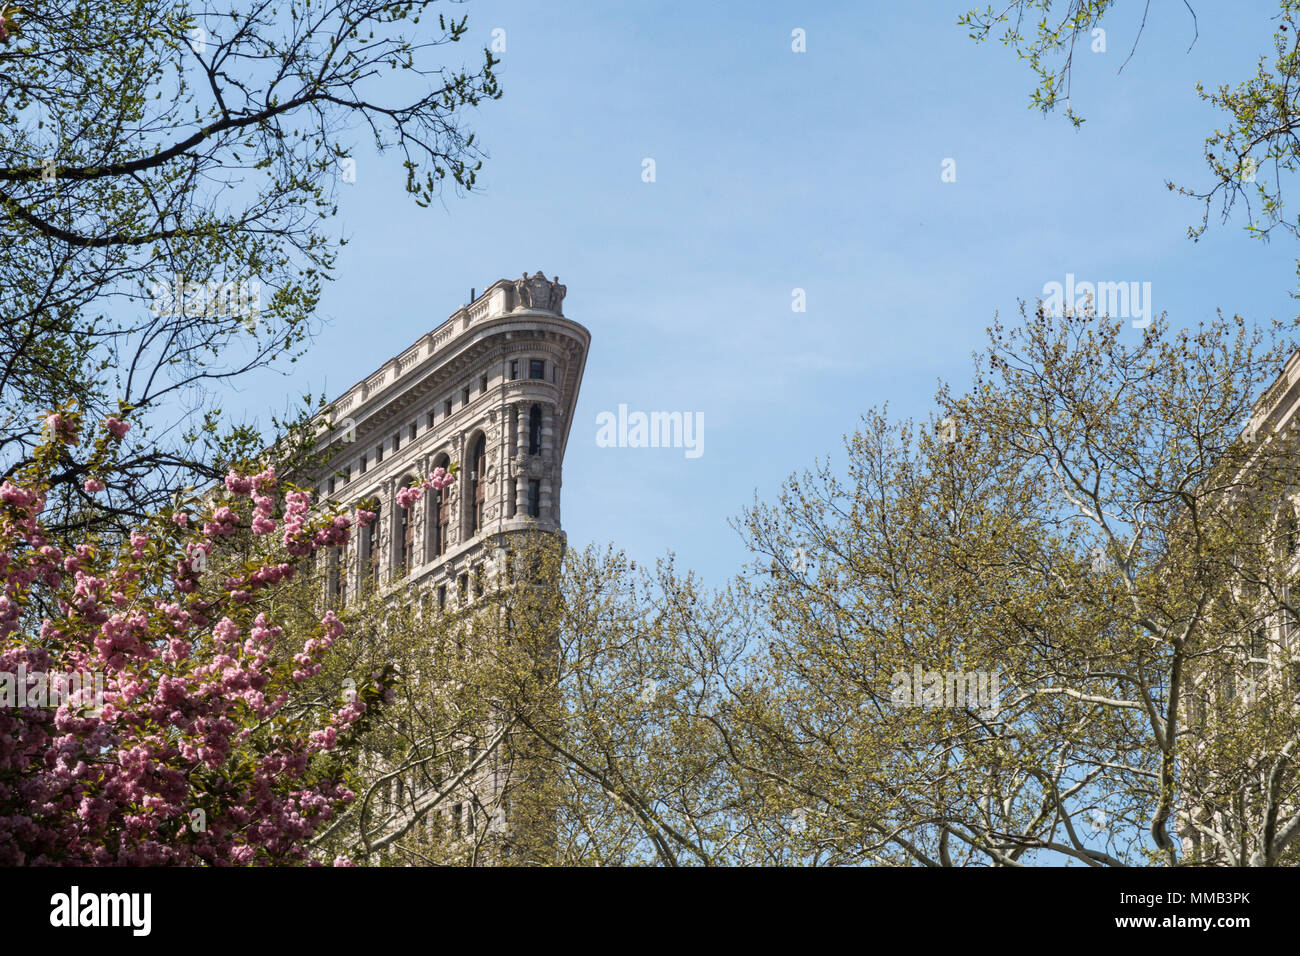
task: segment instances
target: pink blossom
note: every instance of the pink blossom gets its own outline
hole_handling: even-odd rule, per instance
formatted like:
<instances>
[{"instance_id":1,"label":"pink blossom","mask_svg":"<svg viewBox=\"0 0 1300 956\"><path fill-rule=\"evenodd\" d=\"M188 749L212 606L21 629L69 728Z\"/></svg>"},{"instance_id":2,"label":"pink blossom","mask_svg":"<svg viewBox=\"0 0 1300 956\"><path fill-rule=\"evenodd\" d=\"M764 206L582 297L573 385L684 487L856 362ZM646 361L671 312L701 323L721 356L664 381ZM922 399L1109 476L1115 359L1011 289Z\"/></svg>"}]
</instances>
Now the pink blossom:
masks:
<instances>
[{"instance_id":1,"label":"pink blossom","mask_svg":"<svg viewBox=\"0 0 1300 956\"><path fill-rule=\"evenodd\" d=\"M309 520L310 494L285 494L284 540L259 543L260 564L234 573L225 589L197 591L197 576L218 537L234 533L247 518L243 503L217 501L207 520L191 522L184 513L164 514L130 531L126 549L81 544L69 555L48 541L40 517L53 458L39 459L34 479L0 484L0 637L0 672L90 670L104 675L103 708L64 705L55 711L0 712L0 867L58 862L63 865L196 865L304 862L310 859L309 841L354 795L310 757L340 746L367 706L357 700L324 720L285 711L294 683L319 672L344 624L331 612L291 661L278 654L284 631L253 599L294 576L299 559L318 546L345 544L352 522L340 514ZM269 469L248 479L235 475L231 495L253 495L251 521L273 521L275 473ZM209 816L203 833L183 832L190 810L202 806ZM19 620L29 620L40 647L13 636ZM214 803L204 781L226 780L222 799ZM50 440L65 440L69 422L54 420ZM264 607L283 606L274 596Z\"/></svg>"},{"instance_id":2,"label":"pink blossom","mask_svg":"<svg viewBox=\"0 0 1300 956\"><path fill-rule=\"evenodd\" d=\"M240 495L246 495L250 493L253 486L253 482L251 478L244 476L232 470L225 476L224 483L228 491L233 494Z\"/></svg>"},{"instance_id":3,"label":"pink blossom","mask_svg":"<svg viewBox=\"0 0 1300 956\"><path fill-rule=\"evenodd\" d=\"M326 634L331 640L336 639L341 636L345 632L345 628L342 622L336 615L333 610L327 611L322 619L321 623L325 630Z\"/></svg>"},{"instance_id":4,"label":"pink blossom","mask_svg":"<svg viewBox=\"0 0 1300 956\"><path fill-rule=\"evenodd\" d=\"M79 437L75 424L68 417L58 413L47 416L45 424L50 430L56 441L66 445L78 445Z\"/></svg>"},{"instance_id":5,"label":"pink blossom","mask_svg":"<svg viewBox=\"0 0 1300 956\"><path fill-rule=\"evenodd\" d=\"M38 498L37 494L15 486L9 481L5 481L0 487L0 499L10 504L25 508L33 504Z\"/></svg>"},{"instance_id":6,"label":"pink blossom","mask_svg":"<svg viewBox=\"0 0 1300 956\"><path fill-rule=\"evenodd\" d=\"M456 480L455 475L450 473L445 468L439 467L434 469L426 483L430 487L437 491L441 491L453 484Z\"/></svg>"},{"instance_id":7,"label":"pink blossom","mask_svg":"<svg viewBox=\"0 0 1300 956\"><path fill-rule=\"evenodd\" d=\"M105 426L112 436L119 440L123 439L132 426L129 423L115 417L110 417L105 420Z\"/></svg>"}]
</instances>

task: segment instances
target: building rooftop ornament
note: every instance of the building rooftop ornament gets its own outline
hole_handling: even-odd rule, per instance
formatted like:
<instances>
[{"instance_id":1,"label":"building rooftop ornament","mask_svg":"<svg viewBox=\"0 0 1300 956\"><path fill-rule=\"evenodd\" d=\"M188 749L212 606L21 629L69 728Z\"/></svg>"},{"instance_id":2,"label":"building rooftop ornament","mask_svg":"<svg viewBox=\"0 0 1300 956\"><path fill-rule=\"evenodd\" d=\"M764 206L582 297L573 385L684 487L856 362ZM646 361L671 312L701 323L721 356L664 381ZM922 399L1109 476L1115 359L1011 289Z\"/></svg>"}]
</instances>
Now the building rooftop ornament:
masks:
<instances>
[{"instance_id":1,"label":"building rooftop ornament","mask_svg":"<svg viewBox=\"0 0 1300 956\"><path fill-rule=\"evenodd\" d=\"M536 310L552 312L557 315L563 315L562 304L567 288L559 282L558 276L548 281L540 270L530 278L525 271L520 279L513 282L519 307Z\"/></svg>"}]
</instances>

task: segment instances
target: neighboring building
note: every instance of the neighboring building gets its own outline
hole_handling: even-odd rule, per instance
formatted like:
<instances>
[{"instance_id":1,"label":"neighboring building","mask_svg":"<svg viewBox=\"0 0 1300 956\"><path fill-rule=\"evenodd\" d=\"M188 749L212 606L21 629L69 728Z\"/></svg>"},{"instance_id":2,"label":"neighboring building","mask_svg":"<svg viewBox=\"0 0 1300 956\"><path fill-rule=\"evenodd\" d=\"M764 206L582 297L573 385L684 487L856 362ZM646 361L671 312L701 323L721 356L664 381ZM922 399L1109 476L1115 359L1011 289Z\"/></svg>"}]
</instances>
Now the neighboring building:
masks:
<instances>
[{"instance_id":1,"label":"neighboring building","mask_svg":"<svg viewBox=\"0 0 1300 956\"><path fill-rule=\"evenodd\" d=\"M336 605L354 605L359 595L401 601L424 612L461 611L483 594L517 536L546 532L563 538L560 503L563 460L591 337L585 328L562 314L565 286L538 273L513 280L500 280L340 397L333 405L334 428L322 444L329 470L315 480L322 499L351 503L373 496L378 502L378 519L324 559L325 596ZM439 803L434 828L457 837L474 825L476 810L492 813L494 828L509 828L503 807L510 802L496 763L461 794ZM398 491L453 463L459 463L458 480L444 492L430 491L406 508L398 501ZM390 792L412 799L418 796L398 778Z\"/></svg>"},{"instance_id":2,"label":"neighboring building","mask_svg":"<svg viewBox=\"0 0 1300 956\"><path fill-rule=\"evenodd\" d=\"M1242 432L1245 452L1228 457L1226 468L1232 479L1219 481L1247 538L1258 543L1260 553L1246 555L1246 574L1240 569L1225 589L1222 605L1206 608L1206 619L1215 634L1214 653L1189 660L1190 681L1186 725L1193 735L1192 749L1199 754L1220 723L1238 730L1257 706L1273 707L1289 727L1294 720L1294 702L1300 699L1300 622L1292 611L1300 597L1300 475L1295 468L1297 427L1300 423L1300 352L1291 354L1278 376L1259 397ZM1215 793L1216 800L1203 802L1185 798L1177 818L1184 854L1203 863L1242 865L1193 824L1190 816L1223 819L1226 793L1236 800L1230 811L1232 826L1219 824L1225 833L1235 827L1256 834L1264 831L1261 795L1269 789L1267 761L1261 765L1246 793L1235 778L1219 792L1221 777L1212 772L1199 775L1195 783L1202 792ZM1295 811L1294 801L1283 798L1272 810L1284 818ZM1261 741L1261 757L1270 746Z\"/></svg>"}]
</instances>

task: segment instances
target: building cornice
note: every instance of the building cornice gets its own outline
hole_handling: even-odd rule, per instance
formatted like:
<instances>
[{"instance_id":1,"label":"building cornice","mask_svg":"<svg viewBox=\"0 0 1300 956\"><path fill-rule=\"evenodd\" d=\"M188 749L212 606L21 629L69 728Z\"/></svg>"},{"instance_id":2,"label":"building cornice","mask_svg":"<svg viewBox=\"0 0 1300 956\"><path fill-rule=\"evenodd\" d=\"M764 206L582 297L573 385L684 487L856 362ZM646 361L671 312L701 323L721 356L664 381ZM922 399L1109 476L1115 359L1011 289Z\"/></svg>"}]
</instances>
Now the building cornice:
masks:
<instances>
[{"instance_id":1,"label":"building cornice","mask_svg":"<svg viewBox=\"0 0 1300 956\"><path fill-rule=\"evenodd\" d=\"M539 273L531 279L498 280L479 297L343 393L331 406L333 412L315 417L323 428L328 420L335 424L336 432L321 443L323 448L345 439L336 426L345 421L353 439L403 415L408 404L454 388L457 376L466 368L480 365L495 349L502 358L511 353L554 349L564 356L562 382L531 382L532 389L544 384L558 390L556 405L563 410L560 444L565 447L591 338L587 328L555 311L529 307L520 301L545 301L544 293L536 290L541 282L561 291L564 287L541 278ZM559 308L563 292L553 292L551 304ZM508 384L528 390L530 382L522 380ZM531 295L526 287L521 296L520 283L528 283L533 289Z\"/></svg>"}]
</instances>

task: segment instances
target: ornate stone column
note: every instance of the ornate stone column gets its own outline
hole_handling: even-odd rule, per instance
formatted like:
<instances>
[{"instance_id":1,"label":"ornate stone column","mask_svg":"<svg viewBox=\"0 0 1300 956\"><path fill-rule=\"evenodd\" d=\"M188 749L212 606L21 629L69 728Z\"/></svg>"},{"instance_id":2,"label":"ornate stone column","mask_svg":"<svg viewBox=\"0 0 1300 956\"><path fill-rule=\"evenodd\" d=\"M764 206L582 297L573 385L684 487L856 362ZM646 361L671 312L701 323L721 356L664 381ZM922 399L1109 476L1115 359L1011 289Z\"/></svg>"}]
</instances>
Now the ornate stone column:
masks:
<instances>
[{"instance_id":1,"label":"ornate stone column","mask_svg":"<svg viewBox=\"0 0 1300 956\"><path fill-rule=\"evenodd\" d=\"M554 420L556 409L552 403L543 403L542 408L541 458L543 463L543 476L541 482L539 510L541 519L553 522L555 520L553 506L554 496L552 486L552 477L555 472L556 453Z\"/></svg>"},{"instance_id":2,"label":"ornate stone column","mask_svg":"<svg viewBox=\"0 0 1300 956\"><path fill-rule=\"evenodd\" d=\"M449 523L448 549L467 540L466 529L465 510L462 498L468 485L471 465L467 460L468 429L461 429L453 441L453 460L460 462L460 473L457 480L451 487L452 496L449 502L451 506L451 519Z\"/></svg>"},{"instance_id":3,"label":"ornate stone column","mask_svg":"<svg viewBox=\"0 0 1300 956\"><path fill-rule=\"evenodd\" d=\"M413 524L412 540L413 550L410 561L411 568L424 565L427 561L428 549L427 533L429 508L433 506L432 490L426 489L419 502L412 506L411 520ZM422 481L431 471L430 456L426 453L418 458L414 464L417 476Z\"/></svg>"},{"instance_id":4,"label":"ornate stone column","mask_svg":"<svg viewBox=\"0 0 1300 956\"><path fill-rule=\"evenodd\" d=\"M560 527L561 519L560 513L561 489L561 450L558 445L558 437L563 431L564 409L556 406L553 411L551 440L548 473L550 477L549 486L550 499L548 515L551 521L556 527Z\"/></svg>"},{"instance_id":5,"label":"ornate stone column","mask_svg":"<svg viewBox=\"0 0 1300 956\"><path fill-rule=\"evenodd\" d=\"M395 498L395 492L398 479L391 476L382 482L380 497L381 506L380 533L379 537L380 559L377 571L377 580L381 583L389 582L392 578L392 572L395 566L393 554L397 532L398 510Z\"/></svg>"}]
</instances>

